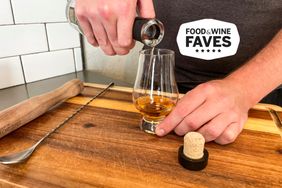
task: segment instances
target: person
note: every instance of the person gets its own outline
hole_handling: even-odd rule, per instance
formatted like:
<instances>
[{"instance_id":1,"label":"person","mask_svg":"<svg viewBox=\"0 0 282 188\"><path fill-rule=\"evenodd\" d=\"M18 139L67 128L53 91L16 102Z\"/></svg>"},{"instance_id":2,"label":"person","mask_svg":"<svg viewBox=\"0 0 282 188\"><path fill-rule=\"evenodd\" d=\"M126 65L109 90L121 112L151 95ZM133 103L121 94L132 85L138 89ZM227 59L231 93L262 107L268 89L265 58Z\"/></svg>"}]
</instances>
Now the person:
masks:
<instances>
[{"instance_id":1,"label":"person","mask_svg":"<svg viewBox=\"0 0 282 188\"><path fill-rule=\"evenodd\" d=\"M138 16L146 18L152 18L156 17L165 24L165 37L158 47L173 49L176 53L176 78L180 91L186 93L179 101L174 109L156 128L156 135L163 136L174 130L177 135L183 135L190 131L199 131L205 138L206 142L213 141L220 144L228 144L233 142L241 132L248 116L248 110L274 89L273 98L278 98L277 104L281 105L282 95L282 89L276 89L282 82L282 1L272 0L267 1L261 0L249 0L229 1L221 0L213 1L205 0L193 1L181 0L175 1L165 0L113 0L77 0L75 9L77 17L88 42L95 46L99 46L107 55L125 55L135 46L132 37L132 29L137 10ZM177 47L176 37L180 24L205 18L212 18L232 23L237 26L240 36L240 43L237 53L232 56L209 61L202 60L181 55ZM268 97L266 101L271 102Z\"/></svg>"}]
</instances>

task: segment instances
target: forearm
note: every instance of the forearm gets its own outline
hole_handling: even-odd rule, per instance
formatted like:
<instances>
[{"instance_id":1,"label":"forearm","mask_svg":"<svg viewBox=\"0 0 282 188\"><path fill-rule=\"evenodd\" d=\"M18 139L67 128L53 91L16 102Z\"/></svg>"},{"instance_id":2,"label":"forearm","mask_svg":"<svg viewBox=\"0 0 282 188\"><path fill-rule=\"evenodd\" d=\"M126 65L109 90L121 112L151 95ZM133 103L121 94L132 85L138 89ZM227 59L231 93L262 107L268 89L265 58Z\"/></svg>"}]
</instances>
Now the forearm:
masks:
<instances>
[{"instance_id":1,"label":"forearm","mask_svg":"<svg viewBox=\"0 0 282 188\"><path fill-rule=\"evenodd\" d=\"M248 101L250 107L254 105L262 99L266 95L282 83L282 28L267 46L263 49L255 56L248 62L237 70L224 79L235 87L238 87L243 93Z\"/></svg>"}]
</instances>

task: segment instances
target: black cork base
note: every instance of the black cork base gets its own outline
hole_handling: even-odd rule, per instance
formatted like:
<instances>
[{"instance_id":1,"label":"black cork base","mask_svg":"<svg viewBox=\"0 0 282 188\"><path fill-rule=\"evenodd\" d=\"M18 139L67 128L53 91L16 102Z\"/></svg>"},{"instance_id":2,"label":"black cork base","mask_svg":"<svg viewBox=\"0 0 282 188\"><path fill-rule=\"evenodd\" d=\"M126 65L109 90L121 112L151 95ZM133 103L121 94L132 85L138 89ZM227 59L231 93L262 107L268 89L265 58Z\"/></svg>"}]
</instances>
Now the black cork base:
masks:
<instances>
[{"instance_id":1,"label":"black cork base","mask_svg":"<svg viewBox=\"0 0 282 188\"><path fill-rule=\"evenodd\" d=\"M205 148L204 150L204 154L202 158L200 159L191 159L185 156L183 152L183 147L182 145L179 149L178 154L178 160L181 165L186 169L194 171L198 171L203 169L207 166L208 162L208 158L209 156L208 152Z\"/></svg>"}]
</instances>

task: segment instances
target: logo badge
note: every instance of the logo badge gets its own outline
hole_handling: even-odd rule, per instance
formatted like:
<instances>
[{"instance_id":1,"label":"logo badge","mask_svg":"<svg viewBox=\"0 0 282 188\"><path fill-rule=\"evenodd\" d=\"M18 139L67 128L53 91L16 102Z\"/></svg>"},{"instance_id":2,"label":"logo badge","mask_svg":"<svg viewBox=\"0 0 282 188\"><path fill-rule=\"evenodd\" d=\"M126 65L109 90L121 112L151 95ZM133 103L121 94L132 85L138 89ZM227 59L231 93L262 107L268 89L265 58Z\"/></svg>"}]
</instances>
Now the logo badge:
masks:
<instances>
[{"instance_id":1,"label":"logo badge","mask_svg":"<svg viewBox=\"0 0 282 188\"><path fill-rule=\"evenodd\" d=\"M179 50L182 55L206 60L211 60L229 56L236 54L240 41L240 37L237 28L235 24L217 20L213 19L203 19L201 20L185 23L180 26L179 31L177 37L177 42Z\"/></svg>"}]
</instances>

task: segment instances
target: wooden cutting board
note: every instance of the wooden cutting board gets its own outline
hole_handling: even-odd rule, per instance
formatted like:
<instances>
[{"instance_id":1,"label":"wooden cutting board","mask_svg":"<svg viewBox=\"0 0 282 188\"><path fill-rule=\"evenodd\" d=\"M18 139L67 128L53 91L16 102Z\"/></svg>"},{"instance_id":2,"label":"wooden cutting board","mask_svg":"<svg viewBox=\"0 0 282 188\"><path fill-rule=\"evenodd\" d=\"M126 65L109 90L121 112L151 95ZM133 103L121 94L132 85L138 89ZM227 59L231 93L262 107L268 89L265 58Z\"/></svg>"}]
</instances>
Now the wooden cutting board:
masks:
<instances>
[{"instance_id":1,"label":"wooden cutting board","mask_svg":"<svg viewBox=\"0 0 282 188\"><path fill-rule=\"evenodd\" d=\"M240 187L282 187L282 141L276 128L267 112L262 110L251 110L249 119L243 131L237 140L233 144L222 146L209 142L206 147L210 154L208 166L203 171L195 172L186 170L179 165L177 158L178 147L183 144L183 138L174 134L170 134L162 138L142 132L138 127L141 117L132 104L131 89L116 87L96 99L62 128L43 143L28 161L22 164L8 166L0 164L0 187L138 187ZM6 136L0 140L0 155L11 153L30 146L67 117L99 91L99 85L94 85L98 88L86 87L82 95L78 96L63 103L25 126Z\"/></svg>"}]
</instances>

